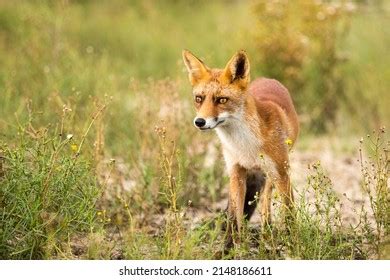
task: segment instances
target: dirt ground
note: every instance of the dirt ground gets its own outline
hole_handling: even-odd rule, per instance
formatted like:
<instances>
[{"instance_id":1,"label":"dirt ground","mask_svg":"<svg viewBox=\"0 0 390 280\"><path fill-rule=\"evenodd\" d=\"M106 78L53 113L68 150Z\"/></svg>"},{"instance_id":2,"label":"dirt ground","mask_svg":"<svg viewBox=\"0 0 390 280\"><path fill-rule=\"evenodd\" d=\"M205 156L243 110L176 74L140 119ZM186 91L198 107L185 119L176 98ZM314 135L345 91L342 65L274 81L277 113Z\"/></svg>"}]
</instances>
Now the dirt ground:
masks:
<instances>
[{"instance_id":1,"label":"dirt ground","mask_svg":"<svg viewBox=\"0 0 390 280\"><path fill-rule=\"evenodd\" d=\"M290 157L291 175L292 182L297 192L302 192L307 182L307 178L311 171L308 166L319 161L325 173L330 179L332 183L333 189L339 197L342 207L342 219L345 223L355 225L358 221L358 213L363 205L370 215L369 197L364 194L361 185L361 167L358 161L359 156L358 153L359 143L356 139L347 150L339 145L337 140L329 139L324 138L313 141L304 149L298 149L292 152ZM306 197L309 201L313 199L313 193L306 193Z\"/></svg>"}]
</instances>

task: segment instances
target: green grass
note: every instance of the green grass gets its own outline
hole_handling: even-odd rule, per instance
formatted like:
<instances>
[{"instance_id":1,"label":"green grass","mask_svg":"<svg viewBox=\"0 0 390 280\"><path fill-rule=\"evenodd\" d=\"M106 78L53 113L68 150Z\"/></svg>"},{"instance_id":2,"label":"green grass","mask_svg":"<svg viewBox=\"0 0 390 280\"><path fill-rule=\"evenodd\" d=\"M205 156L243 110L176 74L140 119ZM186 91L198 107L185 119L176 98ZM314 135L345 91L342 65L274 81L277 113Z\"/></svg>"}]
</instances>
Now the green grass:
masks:
<instances>
[{"instance_id":1,"label":"green grass","mask_svg":"<svg viewBox=\"0 0 390 280\"><path fill-rule=\"evenodd\" d=\"M21 259L63 257L59 253L65 251L64 247L76 233L87 233L95 229L96 203L99 197L100 189L93 173L90 163L84 159L77 157L70 151L71 139L57 135L53 136L47 129L35 130L29 122L26 126L21 126L13 146L9 146L4 143L0 143L1 159L5 162L2 171L0 196L1 214L0 225L1 231L0 254L2 258Z\"/></svg>"},{"instance_id":2,"label":"green grass","mask_svg":"<svg viewBox=\"0 0 390 280\"><path fill-rule=\"evenodd\" d=\"M371 161L362 160L363 190L370 199L370 206L374 214L374 220L367 219L368 209L356 210L360 222L354 228L342 222L342 207L329 178L319 164L312 164L306 187L296 194L296 218L294 222L285 225L282 217L280 201L276 199L273 227L261 228L248 224L244 225L241 241L228 255L222 254L225 234L220 226L224 221L224 215L213 214L199 223L192 224L193 211L198 212L213 200L203 193L209 190L197 188L198 196L193 196L192 191L183 188L192 186L185 174L182 151L165 126L156 128L157 140L155 175L144 174L139 177L136 185L129 192L124 189L125 185L116 185L129 174L119 174L124 171L113 160L103 163L104 168L98 166L82 148L83 139L79 143L60 133L60 129L35 129L32 122L22 125L13 147L1 142L0 149L2 155L0 201L1 209L1 244L0 251L2 258L28 259L33 258L77 258L100 259L119 258L142 259L202 259L225 258L248 259L365 259L386 256L386 242L390 228L389 219L388 158L389 144L384 141L384 131L367 138L367 150L373 152ZM86 127L85 138L90 127L98 121L100 109ZM316 195L313 201L307 200L306 194L311 192Z\"/></svg>"},{"instance_id":3,"label":"green grass","mask_svg":"<svg viewBox=\"0 0 390 280\"><path fill-rule=\"evenodd\" d=\"M189 85L181 59L181 50L186 47L201 57L210 65L222 67L237 49L246 49L251 59L254 76L265 72L264 65L255 64L259 55L254 38L256 32L252 1L167 1L80 1L60 2L44 1L0 2L0 259L107 259L118 258L141 259L209 259L221 257L224 233L219 226L225 218L214 206L226 197L227 179L219 143L214 134L200 134L190 125L194 114ZM388 154L387 134L383 134L379 151L369 144L362 149L371 155L374 167L367 176L362 167L364 178L382 178L361 182L375 212L374 222L368 216L369 209L355 209L361 223L355 229L340 221L341 208L324 169L314 167L305 188L318 194L314 203L308 201L303 191L296 194L297 221L286 228L277 206L272 227L262 229L252 224L245 225L239 245L223 258L252 259L357 259L388 258ZM387 92L389 88L388 79L387 30L379 27L387 25L386 9L359 6L342 48L350 58L341 68L347 94L337 113L337 121L327 133L334 138L359 139L354 133L365 134L380 125L389 123ZM303 111L301 142L305 143L317 139L306 125L311 111ZM307 83L316 83L321 77L312 74L314 80ZM296 104L301 108L306 104Z\"/></svg>"}]
</instances>

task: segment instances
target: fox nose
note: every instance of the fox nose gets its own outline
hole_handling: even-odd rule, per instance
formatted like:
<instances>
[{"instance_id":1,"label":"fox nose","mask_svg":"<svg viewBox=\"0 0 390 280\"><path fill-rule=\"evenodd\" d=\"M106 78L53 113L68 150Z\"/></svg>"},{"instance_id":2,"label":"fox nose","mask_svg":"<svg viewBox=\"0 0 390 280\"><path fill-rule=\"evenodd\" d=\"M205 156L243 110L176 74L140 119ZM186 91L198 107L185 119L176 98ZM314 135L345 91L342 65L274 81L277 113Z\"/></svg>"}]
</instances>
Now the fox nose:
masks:
<instances>
[{"instance_id":1,"label":"fox nose","mask_svg":"<svg viewBox=\"0 0 390 280\"><path fill-rule=\"evenodd\" d=\"M196 118L194 122L196 126L200 128L204 126L206 124L206 120L202 118Z\"/></svg>"}]
</instances>

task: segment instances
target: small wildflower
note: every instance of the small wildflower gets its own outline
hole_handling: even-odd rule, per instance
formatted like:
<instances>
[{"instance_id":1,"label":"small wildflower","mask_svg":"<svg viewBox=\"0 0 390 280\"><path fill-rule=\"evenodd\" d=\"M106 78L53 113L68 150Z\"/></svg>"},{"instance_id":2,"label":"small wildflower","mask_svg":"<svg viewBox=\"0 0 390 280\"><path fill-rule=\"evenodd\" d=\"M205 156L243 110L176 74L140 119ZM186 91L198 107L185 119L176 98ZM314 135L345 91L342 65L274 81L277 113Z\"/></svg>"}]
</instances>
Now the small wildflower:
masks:
<instances>
[{"instance_id":1,"label":"small wildflower","mask_svg":"<svg viewBox=\"0 0 390 280\"><path fill-rule=\"evenodd\" d=\"M102 212L98 211L100 212L97 212L97 215L100 216L102 215Z\"/></svg>"},{"instance_id":2,"label":"small wildflower","mask_svg":"<svg viewBox=\"0 0 390 280\"><path fill-rule=\"evenodd\" d=\"M71 110L73 109L69 108L65 105L63 105L63 112L65 113L73 111Z\"/></svg>"},{"instance_id":3,"label":"small wildflower","mask_svg":"<svg viewBox=\"0 0 390 280\"><path fill-rule=\"evenodd\" d=\"M67 134L66 138L68 139L66 140L71 140L73 138L73 134Z\"/></svg>"},{"instance_id":4,"label":"small wildflower","mask_svg":"<svg viewBox=\"0 0 390 280\"><path fill-rule=\"evenodd\" d=\"M77 144L71 144L71 149L73 152L77 152L78 148Z\"/></svg>"},{"instance_id":5,"label":"small wildflower","mask_svg":"<svg viewBox=\"0 0 390 280\"><path fill-rule=\"evenodd\" d=\"M259 153L259 157L262 159L264 159L264 155L261 153Z\"/></svg>"},{"instance_id":6,"label":"small wildflower","mask_svg":"<svg viewBox=\"0 0 390 280\"><path fill-rule=\"evenodd\" d=\"M110 222L111 222L111 219L109 218L105 221Z\"/></svg>"},{"instance_id":7,"label":"small wildflower","mask_svg":"<svg viewBox=\"0 0 390 280\"><path fill-rule=\"evenodd\" d=\"M285 143L289 146L291 146L293 143L294 142L290 139L288 137L285 141Z\"/></svg>"}]
</instances>

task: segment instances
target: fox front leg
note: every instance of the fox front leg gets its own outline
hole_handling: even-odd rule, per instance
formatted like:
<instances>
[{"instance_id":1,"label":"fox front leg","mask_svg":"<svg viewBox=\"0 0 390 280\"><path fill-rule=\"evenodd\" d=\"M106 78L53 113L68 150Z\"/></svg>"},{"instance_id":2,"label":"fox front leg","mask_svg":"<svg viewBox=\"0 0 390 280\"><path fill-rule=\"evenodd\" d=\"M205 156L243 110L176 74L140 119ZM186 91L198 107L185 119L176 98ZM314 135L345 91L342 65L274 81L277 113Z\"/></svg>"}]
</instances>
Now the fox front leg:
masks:
<instances>
[{"instance_id":1,"label":"fox front leg","mask_svg":"<svg viewBox=\"0 0 390 280\"><path fill-rule=\"evenodd\" d=\"M246 182L247 170L239 165L234 165L231 172L230 177L229 197L228 212L228 225L227 232L228 236L227 245L232 245L235 234L240 233L242 225L244 210L245 197L246 191Z\"/></svg>"}]
</instances>

